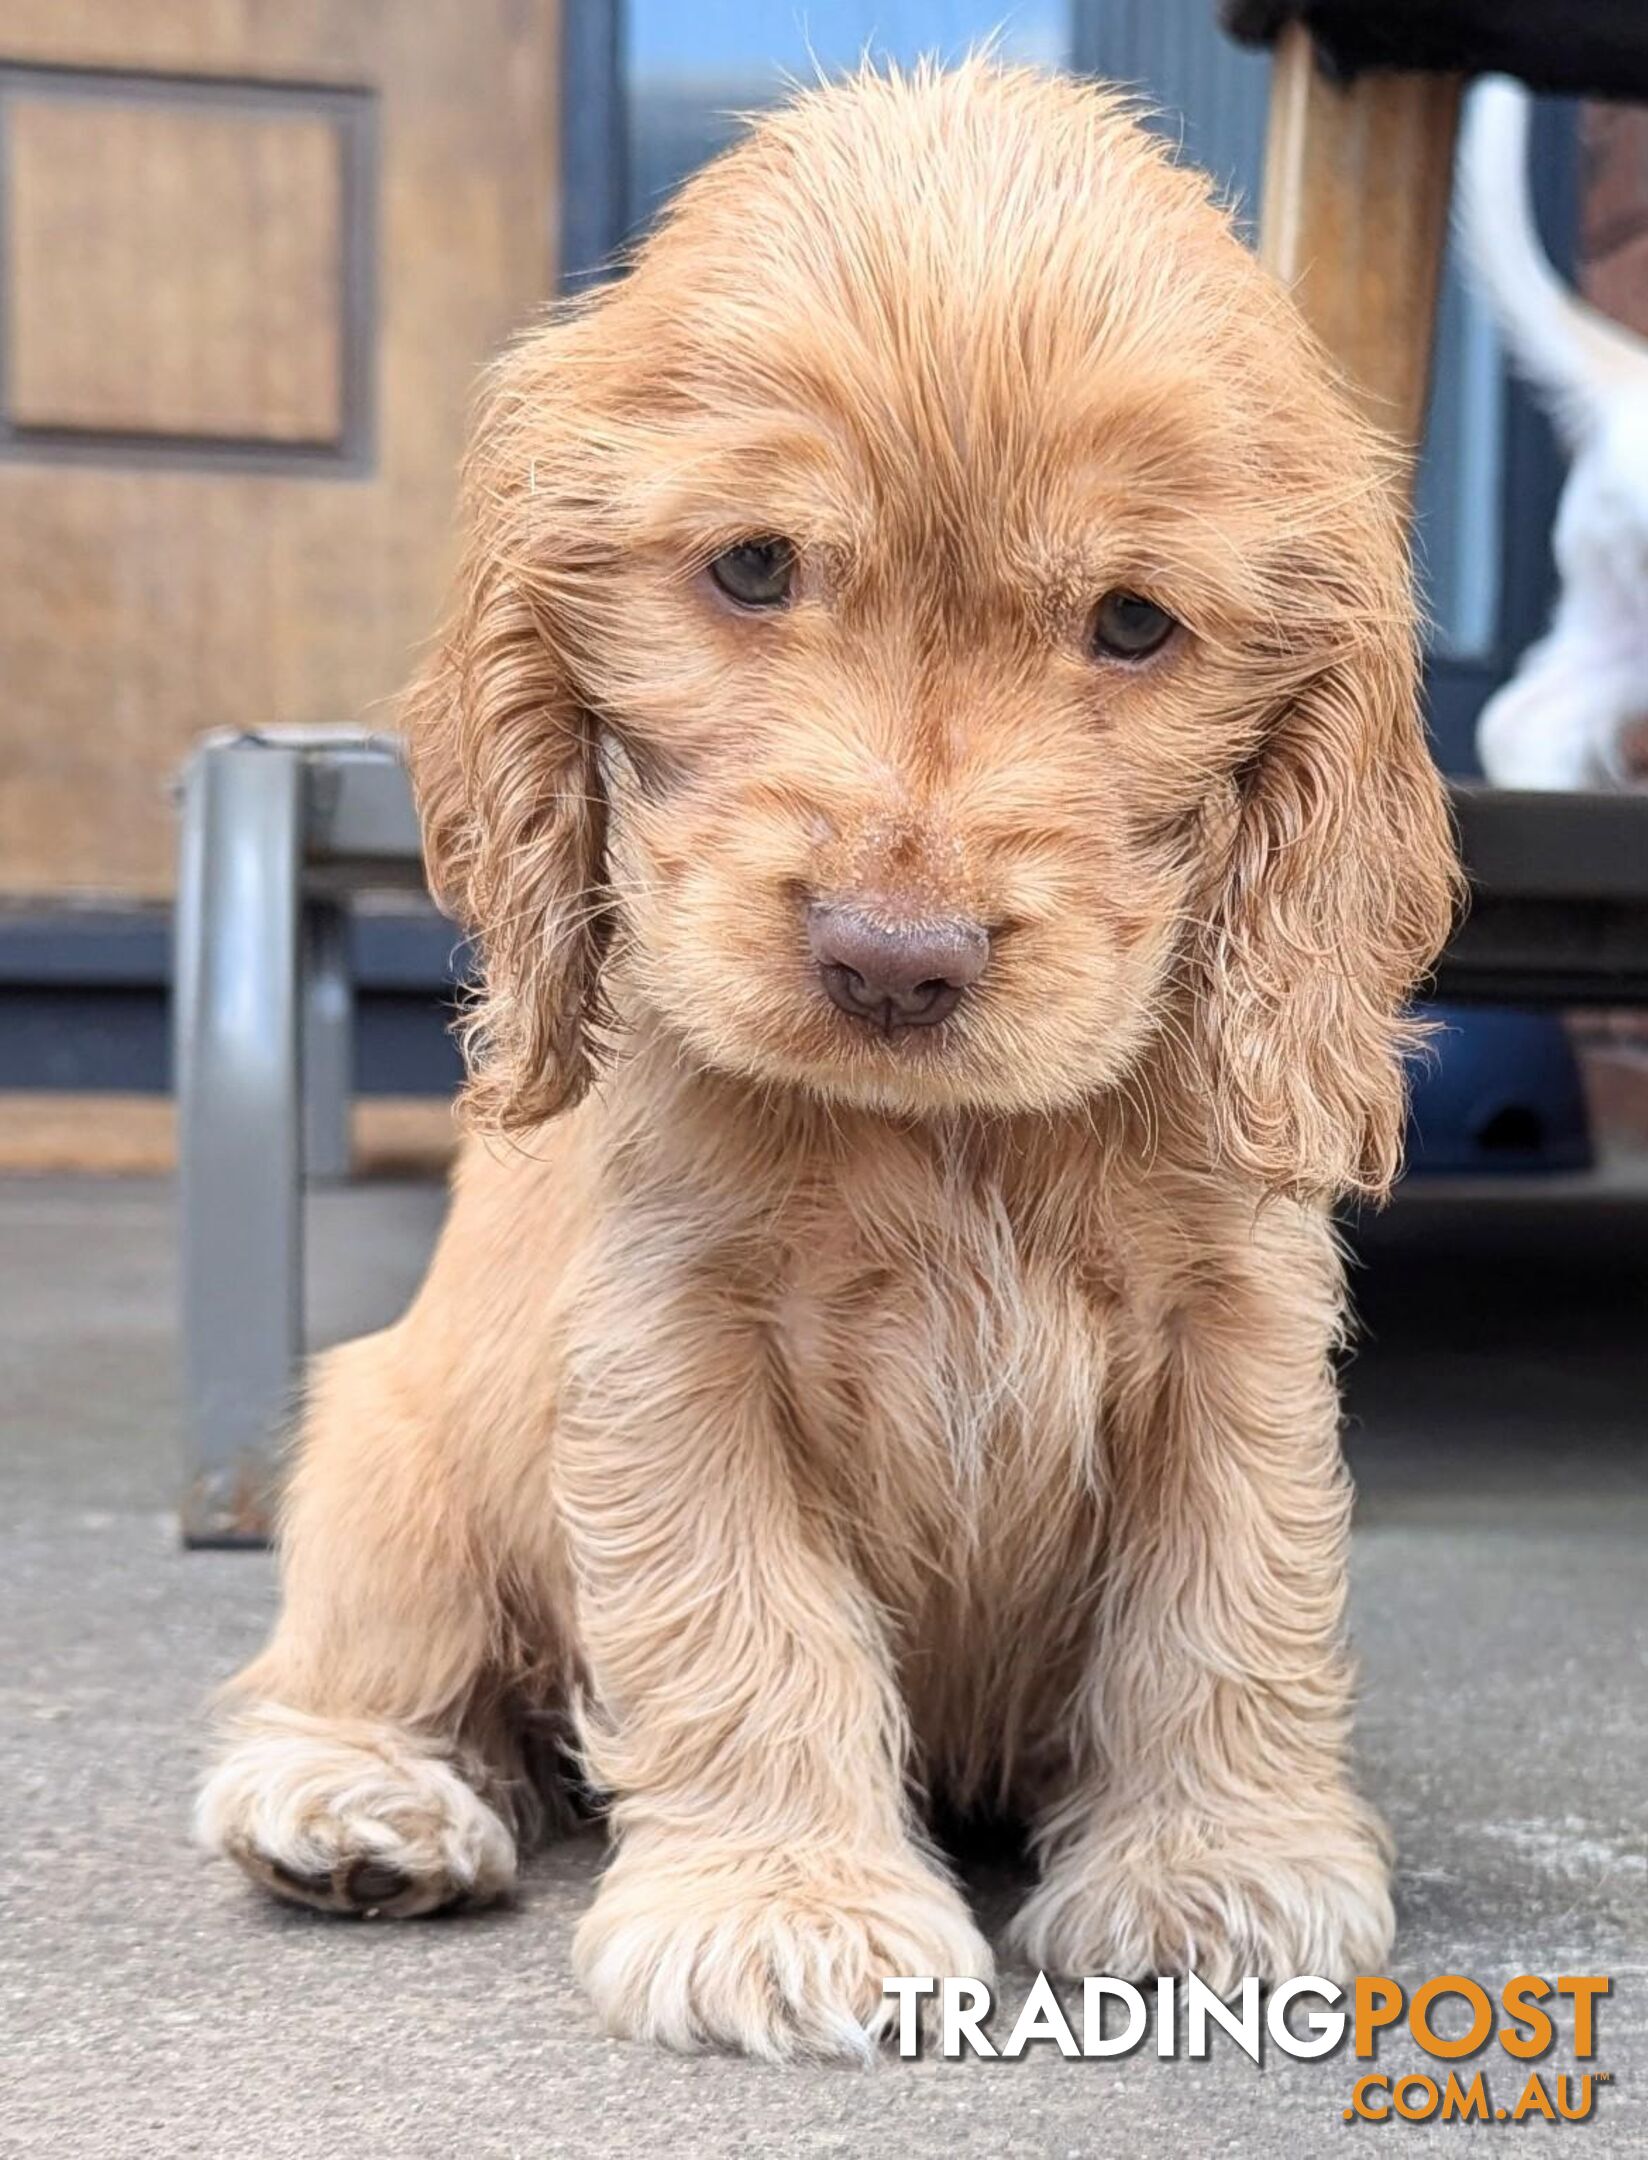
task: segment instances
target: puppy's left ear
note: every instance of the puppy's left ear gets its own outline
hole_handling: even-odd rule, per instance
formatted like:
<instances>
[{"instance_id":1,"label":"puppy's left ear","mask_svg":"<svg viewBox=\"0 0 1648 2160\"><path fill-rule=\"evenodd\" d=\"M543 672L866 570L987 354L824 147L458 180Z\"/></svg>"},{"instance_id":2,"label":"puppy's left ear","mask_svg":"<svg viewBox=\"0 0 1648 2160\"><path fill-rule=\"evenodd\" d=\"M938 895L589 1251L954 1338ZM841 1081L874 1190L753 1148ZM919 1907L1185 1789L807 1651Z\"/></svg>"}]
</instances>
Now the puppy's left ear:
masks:
<instances>
[{"instance_id":1,"label":"puppy's left ear","mask_svg":"<svg viewBox=\"0 0 1648 2160\"><path fill-rule=\"evenodd\" d=\"M1381 485L1337 554L1304 582L1326 654L1286 691L1241 782L1233 838L1209 925L1203 1007L1214 1107L1228 1154L1274 1189L1318 1197L1386 1194L1399 1168L1406 1107L1405 1055L1423 1035L1407 1015L1407 999L1448 935L1459 884L1443 785L1426 744L1420 713L1413 612L1395 492Z\"/></svg>"}]
</instances>

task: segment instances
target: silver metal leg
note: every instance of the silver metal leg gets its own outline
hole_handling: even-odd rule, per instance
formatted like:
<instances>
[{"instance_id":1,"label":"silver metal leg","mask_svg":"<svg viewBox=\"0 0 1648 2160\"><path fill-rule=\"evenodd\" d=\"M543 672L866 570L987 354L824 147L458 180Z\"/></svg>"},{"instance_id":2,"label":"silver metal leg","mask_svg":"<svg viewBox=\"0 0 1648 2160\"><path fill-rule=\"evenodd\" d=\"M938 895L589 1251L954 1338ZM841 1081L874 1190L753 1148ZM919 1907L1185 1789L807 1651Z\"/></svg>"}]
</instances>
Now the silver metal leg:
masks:
<instances>
[{"instance_id":1,"label":"silver metal leg","mask_svg":"<svg viewBox=\"0 0 1648 2160\"><path fill-rule=\"evenodd\" d=\"M351 1112L353 1092L353 984L349 966L347 910L335 901L310 899L303 905L302 1020L303 1169L307 1181L341 1182L348 1177L351 1166Z\"/></svg>"},{"instance_id":2,"label":"silver metal leg","mask_svg":"<svg viewBox=\"0 0 1648 2160\"><path fill-rule=\"evenodd\" d=\"M259 1544L268 1534L275 1447L291 1413L301 1348L302 1172L300 954L305 774L301 749L247 739L211 741L197 752L186 774L177 925L176 1069L182 1226L183 1374L189 1458L182 1527L190 1544Z\"/></svg>"},{"instance_id":3,"label":"silver metal leg","mask_svg":"<svg viewBox=\"0 0 1648 2160\"><path fill-rule=\"evenodd\" d=\"M303 1351L303 1187L306 1179L347 1176L352 1085L353 991L347 945L349 896L367 888L423 892L419 835L407 777L394 744L350 730L284 728L262 736L213 736L197 749L185 774L177 926L175 1013L182 1235L182 1335L189 1466L182 1511L185 1540L194 1545L262 1544L269 1533L282 1440L294 1411Z\"/></svg>"}]
</instances>

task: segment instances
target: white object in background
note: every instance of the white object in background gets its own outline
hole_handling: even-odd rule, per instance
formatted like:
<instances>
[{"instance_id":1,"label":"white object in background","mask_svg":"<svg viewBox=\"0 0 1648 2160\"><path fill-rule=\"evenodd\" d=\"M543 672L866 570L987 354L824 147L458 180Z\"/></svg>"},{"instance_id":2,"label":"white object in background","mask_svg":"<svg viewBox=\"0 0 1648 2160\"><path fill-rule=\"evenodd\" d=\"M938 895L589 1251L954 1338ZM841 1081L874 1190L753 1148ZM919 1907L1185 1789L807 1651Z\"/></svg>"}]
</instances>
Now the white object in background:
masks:
<instances>
[{"instance_id":1,"label":"white object in background","mask_svg":"<svg viewBox=\"0 0 1648 2160\"><path fill-rule=\"evenodd\" d=\"M1549 632L1523 654L1512 677L1485 706L1478 722L1478 750L1486 776L1499 786L1548 789L1648 787L1648 341L1590 307L1559 278L1539 241L1526 176L1530 96L1506 77L1479 82L1469 100L1460 165L1460 226L1468 264L1495 314L1515 363L1551 411L1572 457L1552 537L1561 588Z\"/></svg>"}]
</instances>

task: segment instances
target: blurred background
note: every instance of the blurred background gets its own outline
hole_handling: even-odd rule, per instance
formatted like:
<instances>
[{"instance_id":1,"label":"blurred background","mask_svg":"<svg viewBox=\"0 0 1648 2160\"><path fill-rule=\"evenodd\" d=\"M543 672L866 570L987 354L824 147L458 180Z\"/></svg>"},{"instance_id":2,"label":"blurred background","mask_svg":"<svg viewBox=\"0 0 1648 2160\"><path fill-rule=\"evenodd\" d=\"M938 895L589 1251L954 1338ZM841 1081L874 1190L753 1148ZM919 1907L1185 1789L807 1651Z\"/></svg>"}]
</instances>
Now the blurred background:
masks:
<instances>
[{"instance_id":1,"label":"blurred background","mask_svg":"<svg viewBox=\"0 0 1648 2160\"><path fill-rule=\"evenodd\" d=\"M1134 83L1188 158L1212 170L1251 226L1263 157L1270 59L1225 37L1207 0L1027 0L1005 11L964 0L813 0L808 7L638 0L437 0L413 8L319 0L300 9L176 0L75 8L0 0L0 949L0 1167L163 1167L171 1158L167 1001L177 773L203 730L392 724L391 699L437 619L450 551L454 478L475 369L535 308L596 276L747 111L863 53L955 55L993 31L1003 55ZM1451 264L1440 311L1417 529L1432 623L1427 686L1437 754L1449 773L1471 772L1475 715L1543 623L1552 592L1549 528L1563 469L1545 419L1508 372L1489 315ZM1540 101L1531 160L1536 204L1552 258L1610 313L1648 329L1648 124L1638 109ZM402 902L368 906L351 931L358 998L355 1070L370 1147L439 1147L441 1127L412 1106L447 1094L456 1074L436 1006L451 943ZM1648 1126L1617 1040L1585 1055L1610 1126Z\"/></svg>"}]
</instances>

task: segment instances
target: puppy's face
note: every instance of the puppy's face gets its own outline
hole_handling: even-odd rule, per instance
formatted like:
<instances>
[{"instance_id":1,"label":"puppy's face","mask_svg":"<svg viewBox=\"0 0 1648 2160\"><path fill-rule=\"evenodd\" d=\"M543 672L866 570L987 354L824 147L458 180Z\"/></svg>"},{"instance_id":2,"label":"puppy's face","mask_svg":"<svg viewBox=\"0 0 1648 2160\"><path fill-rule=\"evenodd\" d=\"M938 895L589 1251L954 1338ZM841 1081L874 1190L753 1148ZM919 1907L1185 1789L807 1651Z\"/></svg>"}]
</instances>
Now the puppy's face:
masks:
<instances>
[{"instance_id":1,"label":"puppy's face","mask_svg":"<svg viewBox=\"0 0 1648 2160\"><path fill-rule=\"evenodd\" d=\"M701 1064L891 1110L1054 1108L1116 1083L1181 1019L1173 1001L1207 980L1209 922L1228 883L1266 746L1290 708L1356 650L1385 673L1391 724L1413 731L1402 555L1374 459L1285 306L1203 196L1109 100L1072 86L975 70L913 84L868 80L803 101L701 177L621 287L511 360L476 449L485 577L515 595L515 652L541 641L543 722L514 736L542 744L541 809L576 788L611 805L603 866L626 1003L649 1011ZM517 769L509 784L520 822L532 783ZM1363 724L1329 709L1330 737Z\"/></svg>"},{"instance_id":2,"label":"puppy's face","mask_svg":"<svg viewBox=\"0 0 1648 2160\"><path fill-rule=\"evenodd\" d=\"M634 990L708 1062L904 1111L954 1103L1012 1107L1084 1095L1132 1063L1151 1024L1190 893L1202 807L1248 746L1219 651L1221 595L1187 572L1185 532L1163 470L1206 455L1147 383L1083 385L1052 369L1013 373L959 307L933 380L912 383L891 334L872 335L851 364L813 325L774 325L762 397L706 373L702 402L668 432L673 474L646 502L584 635L601 648L599 711L632 774L615 827L616 875L632 940ZM1139 424L1144 400L1159 408L1150 444Z\"/></svg>"}]
</instances>

